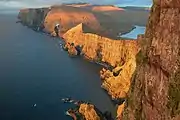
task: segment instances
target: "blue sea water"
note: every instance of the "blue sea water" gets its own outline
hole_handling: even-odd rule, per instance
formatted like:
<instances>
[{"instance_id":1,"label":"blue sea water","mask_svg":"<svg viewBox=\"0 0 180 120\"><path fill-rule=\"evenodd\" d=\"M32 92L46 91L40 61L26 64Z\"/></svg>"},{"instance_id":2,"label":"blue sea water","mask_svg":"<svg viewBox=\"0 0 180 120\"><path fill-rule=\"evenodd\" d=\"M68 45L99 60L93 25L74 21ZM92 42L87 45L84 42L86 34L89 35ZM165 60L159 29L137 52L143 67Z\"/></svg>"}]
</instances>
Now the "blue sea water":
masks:
<instances>
[{"instance_id":1,"label":"blue sea water","mask_svg":"<svg viewBox=\"0 0 180 120\"><path fill-rule=\"evenodd\" d=\"M135 29L134 29L130 32L126 34L119 36L121 37L135 39L137 39L137 35L142 34L146 33L145 32L146 27L142 26L135 26Z\"/></svg>"},{"instance_id":2,"label":"blue sea water","mask_svg":"<svg viewBox=\"0 0 180 120\"><path fill-rule=\"evenodd\" d=\"M89 101L96 105L99 109L104 111L107 110L115 112L115 108L107 94L100 88L101 82L99 76L99 71L101 68L100 66L78 58L70 58L66 52L62 50L59 44L61 40L52 38L48 36L34 31L26 27L16 23L16 15L10 14L12 15L0 14L0 120L71 120L71 118L65 116L65 111L74 105L65 104L61 102L61 98L66 97L71 97L78 100L82 100ZM32 106L36 104L36 108Z\"/></svg>"}]
</instances>

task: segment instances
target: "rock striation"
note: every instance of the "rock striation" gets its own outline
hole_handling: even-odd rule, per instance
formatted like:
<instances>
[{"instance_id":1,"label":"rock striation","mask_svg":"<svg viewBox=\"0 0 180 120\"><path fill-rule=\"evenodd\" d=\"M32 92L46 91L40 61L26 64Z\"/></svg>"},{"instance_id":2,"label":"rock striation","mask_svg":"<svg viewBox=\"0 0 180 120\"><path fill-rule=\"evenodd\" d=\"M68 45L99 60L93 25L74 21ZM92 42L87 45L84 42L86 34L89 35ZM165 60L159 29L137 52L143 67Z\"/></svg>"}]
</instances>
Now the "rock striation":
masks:
<instances>
[{"instance_id":1,"label":"rock striation","mask_svg":"<svg viewBox=\"0 0 180 120\"><path fill-rule=\"evenodd\" d=\"M109 94L114 99L126 98L127 97L127 93L129 89L131 81L131 78L135 70L136 66L136 57L135 57L139 49L138 48L137 41L133 40L114 40L94 34L83 32L87 30L87 26L83 24L79 24L79 25L71 29L63 35L63 39L64 38L66 43L69 44L74 44L74 46L83 46L82 49L82 54L86 59L97 62L111 65L113 68L112 70L104 69L103 68L100 72L103 83L102 81L102 88L104 88ZM118 111L122 112L123 107L121 105ZM69 49L71 49L70 46Z\"/></svg>"},{"instance_id":2,"label":"rock striation","mask_svg":"<svg viewBox=\"0 0 180 120\"><path fill-rule=\"evenodd\" d=\"M132 80L131 86L126 103L124 112L123 113L122 120L180 120L180 31L179 27L180 23L180 0L154 0L145 35L140 37L142 38L139 41L141 48L140 52L137 55L137 67Z\"/></svg>"}]
</instances>

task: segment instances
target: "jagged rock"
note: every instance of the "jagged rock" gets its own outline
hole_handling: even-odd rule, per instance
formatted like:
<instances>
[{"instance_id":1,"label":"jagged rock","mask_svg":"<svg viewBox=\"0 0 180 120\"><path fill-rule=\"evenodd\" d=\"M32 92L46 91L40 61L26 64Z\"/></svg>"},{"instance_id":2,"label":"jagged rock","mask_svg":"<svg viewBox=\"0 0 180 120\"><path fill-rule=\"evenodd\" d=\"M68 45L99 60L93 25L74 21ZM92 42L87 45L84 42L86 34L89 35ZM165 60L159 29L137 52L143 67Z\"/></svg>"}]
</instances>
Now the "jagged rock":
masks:
<instances>
[{"instance_id":1,"label":"jagged rock","mask_svg":"<svg viewBox=\"0 0 180 120\"><path fill-rule=\"evenodd\" d=\"M72 45L68 48L68 52L70 56L77 56L78 54L77 50L76 50L75 46L72 46Z\"/></svg>"},{"instance_id":2,"label":"jagged rock","mask_svg":"<svg viewBox=\"0 0 180 120\"><path fill-rule=\"evenodd\" d=\"M29 27L30 27L37 30L37 29L42 30L44 29L44 25L43 25L45 17L46 17L48 12L49 12L49 9L47 8L39 8L37 9L24 9L20 10L19 14L18 15L18 19L20 19L23 24L28 26Z\"/></svg>"},{"instance_id":3,"label":"jagged rock","mask_svg":"<svg viewBox=\"0 0 180 120\"><path fill-rule=\"evenodd\" d=\"M137 55L137 66L136 71L132 80L131 86L128 97L123 114L122 120L180 120L180 31L179 27L180 23L179 21L180 17L180 0L155 0L151 10L151 13L147 27L145 36L141 36L140 44L141 46L141 51Z\"/></svg>"},{"instance_id":4,"label":"jagged rock","mask_svg":"<svg viewBox=\"0 0 180 120\"><path fill-rule=\"evenodd\" d=\"M51 33L51 36L56 37L56 35L55 31Z\"/></svg>"},{"instance_id":5,"label":"jagged rock","mask_svg":"<svg viewBox=\"0 0 180 120\"><path fill-rule=\"evenodd\" d=\"M112 72L111 71L104 68L100 71L100 74L101 80L104 80L108 78L113 76Z\"/></svg>"},{"instance_id":6,"label":"jagged rock","mask_svg":"<svg viewBox=\"0 0 180 120\"><path fill-rule=\"evenodd\" d=\"M122 116L122 113L124 109L125 103L124 103L120 105L119 104L117 111L117 120L121 120Z\"/></svg>"},{"instance_id":7,"label":"jagged rock","mask_svg":"<svg viewBox=\"0 0 180 120\"><path fill-rule=\"evenodd\" d=\"M131 81L131 78L135 70L136 66L136 59L135 57L139 49L138 48L137 41L131 40L118 40L120 41L109 39L101 36L95 35L97 34L85 33L83 32L84 28L88 27L83 25L85 24L79 24L79 25L69 30L63 37L64 37L66 42L74 43L76 45L83 45L82 52L83 52L85 57L91 60L95 60L95 62L100 55L101 58L101 62L105 62L108 63L113 66L117 66L114 70L112 73L112 71L103 69L100 73L102 75L100 75L103 80L102 86L100 86L106 90L107 90L108 94L112 96L112 98L123 98L127 97L127 93L129 90L130 85ZM115 73L119 72L120 74L114 76L113 72ZM100 54L99 56L98 53L100 49ZM123 65L121 66L118 65Z\"/></svg>"},{"instance_id":8,"label":"jagged rock","mask_svg":"<svg viewBox=\"0 0 180 120\"><path fill-rule=\"evenodd\" d=\"M79 111L85 118L85 120L101 120L99 116L98 115L95 110L94 105L88 104L81 104L79 110Z\"/></svg>"}]
</instances>

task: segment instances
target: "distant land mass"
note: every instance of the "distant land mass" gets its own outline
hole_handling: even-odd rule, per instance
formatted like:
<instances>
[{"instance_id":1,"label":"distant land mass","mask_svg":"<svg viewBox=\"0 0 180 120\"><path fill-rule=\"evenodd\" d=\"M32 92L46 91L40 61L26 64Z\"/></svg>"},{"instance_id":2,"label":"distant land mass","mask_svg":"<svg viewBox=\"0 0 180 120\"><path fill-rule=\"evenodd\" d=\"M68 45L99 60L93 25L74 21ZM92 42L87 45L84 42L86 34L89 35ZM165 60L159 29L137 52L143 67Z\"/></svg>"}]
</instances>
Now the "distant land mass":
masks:
<instances>
[{"instance_id":1,"label":"distant land mass","mask_svg":"<svg viewBox=\"0 0 180 120\"><path fill-rule=\"evenodd\" d=\"M124 7L118 7L121 8L128 10L134 10L145 11L143 10L148 11L150 10L150 7L143 7L131 6L128 6Z\"/></svg>"}]
</instances>

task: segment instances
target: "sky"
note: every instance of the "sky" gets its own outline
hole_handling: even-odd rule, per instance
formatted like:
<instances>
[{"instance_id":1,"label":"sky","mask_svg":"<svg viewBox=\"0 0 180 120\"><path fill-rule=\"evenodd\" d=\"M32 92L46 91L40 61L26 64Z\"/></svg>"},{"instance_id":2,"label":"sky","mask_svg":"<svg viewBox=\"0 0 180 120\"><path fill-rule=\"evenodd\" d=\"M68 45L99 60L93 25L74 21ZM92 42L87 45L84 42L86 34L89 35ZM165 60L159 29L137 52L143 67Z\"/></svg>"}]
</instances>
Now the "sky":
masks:
<instances>
[{"instance_id":1,"label":"sky","mask_svg":"<svg viewBox=\"0 0 180 120\"><path fill-rule=\"evenodd\" d=\"M6 9L17 9L31 7L40 7L49 6L55 4L67 3L86 2L94 4L111 4L121 6L151 6L152 0L0 0L0 8L1 10Z\"/></svg>"}]
</instances>

